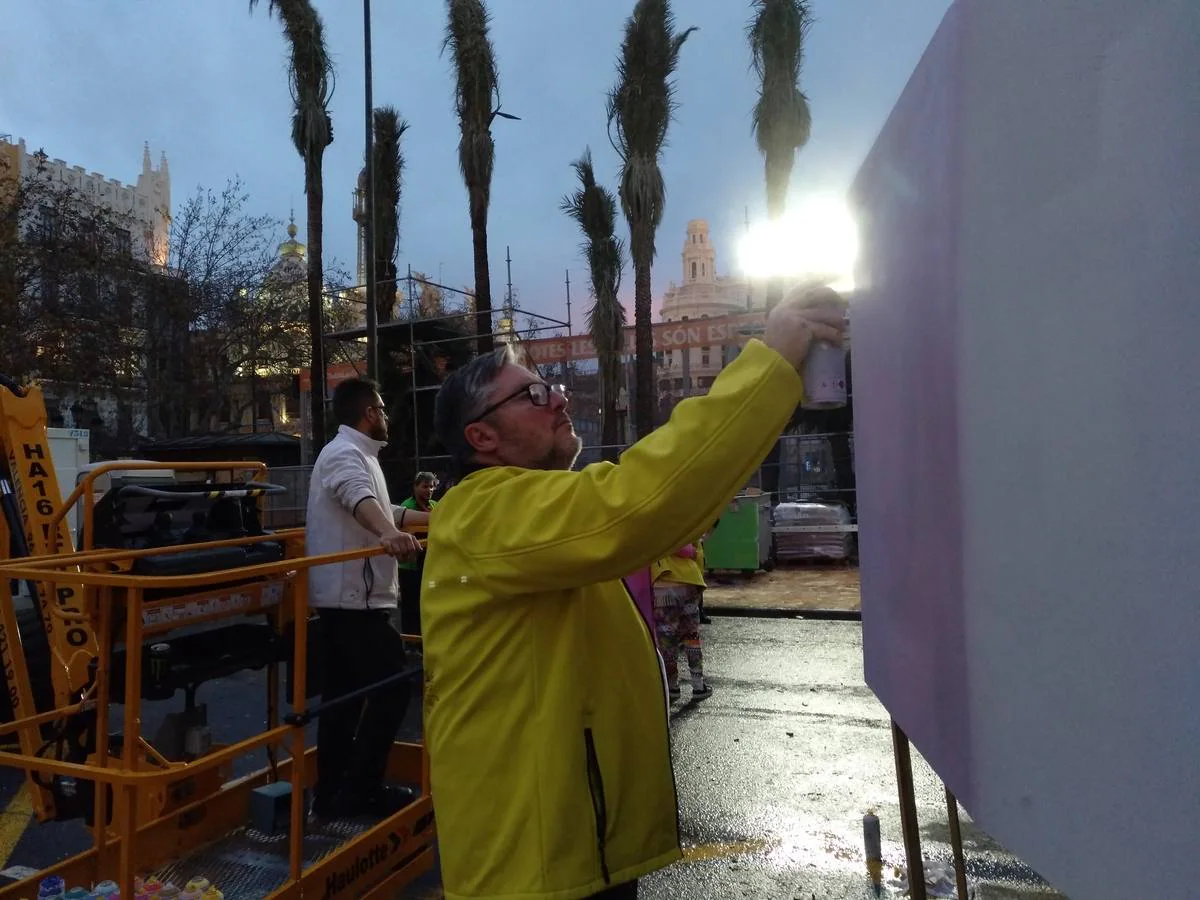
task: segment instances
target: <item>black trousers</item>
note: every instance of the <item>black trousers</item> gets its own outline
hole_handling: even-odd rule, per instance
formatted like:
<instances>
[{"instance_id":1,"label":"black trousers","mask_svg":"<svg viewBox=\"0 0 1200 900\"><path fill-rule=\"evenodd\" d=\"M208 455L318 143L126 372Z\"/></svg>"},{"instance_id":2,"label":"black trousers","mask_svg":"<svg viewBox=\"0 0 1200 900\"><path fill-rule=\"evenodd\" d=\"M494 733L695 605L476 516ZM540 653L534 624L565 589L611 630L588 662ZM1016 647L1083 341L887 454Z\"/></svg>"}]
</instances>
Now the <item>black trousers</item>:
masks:
<instances>
[{"instance_id":1,"label":"black trousers","mask_svg":"<svg viewBox=\"0 0 1200 900\"><path fill-rule=\"evenodd\" d=\"M368 797L383 784L387 757L409 703L412 688L406 680L321 714L318 721L318 779L314 799L328 804L341 789ZM406 664L403 641L391 623L389 610L319 609L325 657L323 703L372 684L402 671Z\"/></svg>"},{"instance_id":2,"label":"black trousers","mask_svg":"<svg viewBox=\"0 0 1200 900\"><path fill-rule=\"evenodd\" d=\"M413 569L399 568L401 630L404 634L421 635L420 590L422 581L423 557L417 563L417 568Z\"/></svg>"},{"instance_id":3,"label":"black trousers","mask_svg":"<svg viewBox=\"0 0 1200 900\"><path fill-rule=\"evenodd\" d=\"M632 881L612 887L591 896L591 900L636 900L638 893L638 881Z\"/></svg>"}]
</instances>

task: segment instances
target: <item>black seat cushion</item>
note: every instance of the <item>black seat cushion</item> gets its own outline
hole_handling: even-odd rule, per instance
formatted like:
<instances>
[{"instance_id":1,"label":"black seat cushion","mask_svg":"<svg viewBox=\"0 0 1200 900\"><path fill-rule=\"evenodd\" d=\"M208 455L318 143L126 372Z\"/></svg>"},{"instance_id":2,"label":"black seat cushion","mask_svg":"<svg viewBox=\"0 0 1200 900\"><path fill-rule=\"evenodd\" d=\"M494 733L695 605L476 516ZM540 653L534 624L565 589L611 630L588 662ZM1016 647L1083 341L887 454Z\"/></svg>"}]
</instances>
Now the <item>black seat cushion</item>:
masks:
<instances>
[{"instance_id":1,"label":"black seat cushion","mask_svg":"<svg viewBox=\"0 0 1200 900\"><path fill-rule=\"evenodd\" d=\"M136 559L133 563L132 575L169 576L190 575L237 568L247 564L247 551L241 547L223 547L180 551L160 554Z\"/></svg>"}]
</instances>

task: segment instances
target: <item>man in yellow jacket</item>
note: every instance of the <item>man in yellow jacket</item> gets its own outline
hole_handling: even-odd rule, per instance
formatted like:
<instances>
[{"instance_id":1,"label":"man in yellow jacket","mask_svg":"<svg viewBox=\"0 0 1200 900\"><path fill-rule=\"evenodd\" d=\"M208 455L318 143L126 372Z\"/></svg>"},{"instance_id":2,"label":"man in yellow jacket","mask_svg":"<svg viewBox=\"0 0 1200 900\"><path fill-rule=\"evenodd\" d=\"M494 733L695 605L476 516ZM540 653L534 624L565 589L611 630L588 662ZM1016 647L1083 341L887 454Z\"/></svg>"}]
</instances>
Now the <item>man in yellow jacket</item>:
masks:
<instances>
[{"instance_id":1,"label":"man in yellow jacket","mask_svg":"<svg viewBox=\"0 0 1200 900\"><path fill-rule=\"evenodd\" d=\"M479 357L447 378L437 397L436 429L464 475L432 514L422 598L425 648L425 726L445 893L448 899L563 900L636 897L638 878L681 858L666 693L652 635L620 579L698 537L749 478L777 438L803 395L799 371L813 339L841 342L843 310L816 306L811 294L793 292L770 313L762 341L752 340L704 396L679 403L669 422L623 453L619 464L602 463L571 471L580 449L562 391L516 363L502 350Z\"/></svg>"}]
</instances>

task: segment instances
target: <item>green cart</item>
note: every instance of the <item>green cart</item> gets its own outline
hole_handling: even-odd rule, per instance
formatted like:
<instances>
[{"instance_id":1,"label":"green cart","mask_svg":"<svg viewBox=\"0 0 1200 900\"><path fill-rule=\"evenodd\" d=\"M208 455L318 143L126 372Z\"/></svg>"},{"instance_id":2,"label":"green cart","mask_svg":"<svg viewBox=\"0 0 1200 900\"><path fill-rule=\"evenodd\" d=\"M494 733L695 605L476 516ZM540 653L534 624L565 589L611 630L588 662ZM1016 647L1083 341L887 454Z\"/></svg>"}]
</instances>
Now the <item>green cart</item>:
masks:
<instances>
[{"instance_id":1,"label":"green cart","mask_svg":"<svg viewBox=\"0 0 1200 900\"><path fill-rule=\"evenodd\" d=\"M771 530L769 497L765 495L744 495L735 498L720 518L718 526L704 543L705 566L708 570L754 572L771 566Z\"/></svg>"}]
</instances>

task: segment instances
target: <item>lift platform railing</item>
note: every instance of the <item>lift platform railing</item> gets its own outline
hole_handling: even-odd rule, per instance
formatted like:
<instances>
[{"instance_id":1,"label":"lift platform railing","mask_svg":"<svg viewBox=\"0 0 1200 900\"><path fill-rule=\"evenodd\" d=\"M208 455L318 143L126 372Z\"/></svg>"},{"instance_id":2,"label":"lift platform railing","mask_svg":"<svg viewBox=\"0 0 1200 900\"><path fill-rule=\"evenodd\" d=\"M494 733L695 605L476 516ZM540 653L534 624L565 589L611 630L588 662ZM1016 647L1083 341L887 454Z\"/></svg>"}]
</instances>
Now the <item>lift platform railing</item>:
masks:
<instances>
[{"instance_id":1,"label":"lift platform railing","mask_svg":"<svg viewBox=\"0 0 1200 900\"><path fill-rule=\"evenodd\" d=\"M311 556L300 556L233 569L186 575L147 575L95 570L135 558L179 550L177 545L136 551L91 551L35 557L0 564L0 577L84 585L96 594L96 630L100 643L100 662L91 691L81 702L0 726L0 734L43 726L85 711L95 711L97 747L94 759L84 765L24 753L0 752L0 765L85 780L111 787L114 793L113 835L109 835L108 789L95 790L93 832L95 857L87 865L97 874L110 871L115 842L121 895L133 897L138 865L136 840L155 823L138 823L139 792L216 769L260 748L288 745L290 760L284 765L290 778L289 878L270 897L299 897L308 879L325 877L319 866L303 871L304 793L308 776L304 725L330 704L307 710L308 606L307 570L314 566L365 559L382 553L380 547ZM124 731L120 757L109 760L110 674L107 662L112 656L118 612L124 612L124 645L140 649L146 636L160 629L144 624L147 591L167 590L184 592L152 603L170 606L189 602L190 593L232 581L283 578L290 584L293 667L291 713L281 725L274 703L269 703L266 731L191 761L167 764L144 753L140 730L143 655L139 652L125 652ZM393 848L403 853L406 841L395 838L398 828L421 856L432 844L432 825L417 827L433 811L429 795L428 762L423 746L396 745L419 753L421 798L360 835L353 843L392 836ZM267 540L302 540L303 528L268 535L190 545L189 550ZM414 668L395 677L415 677ZM187 808L171 814L181 816Z\"/></svg>"}]
</instances>

